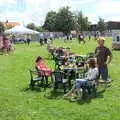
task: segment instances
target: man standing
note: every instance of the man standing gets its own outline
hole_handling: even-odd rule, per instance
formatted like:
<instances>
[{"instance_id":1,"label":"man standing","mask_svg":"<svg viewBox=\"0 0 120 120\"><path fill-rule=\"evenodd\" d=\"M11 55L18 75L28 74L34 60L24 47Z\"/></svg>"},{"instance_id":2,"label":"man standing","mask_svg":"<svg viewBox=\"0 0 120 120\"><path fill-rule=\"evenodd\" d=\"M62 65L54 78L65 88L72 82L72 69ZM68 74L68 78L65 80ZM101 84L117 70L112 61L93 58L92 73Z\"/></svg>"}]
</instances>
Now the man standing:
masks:
<instances>
[{"instance_id":1,"label":"man standing","mask_svg":"<svg viewBox=\"0 0 120 120\"><path fill-rule=\"evenodd\" d=\"M78 35L78 40L79 44L82 42L85 44L84 36L82 32Z\"/></svg>"},{"instance_id":2,"label":"man standing","mask_svg":"<svg viewBox=\"0 0 120 120\"><path fill-rule=\"evenodd\" d=\"M99 77L102 76L103 81L104 79L105 84L105 88L107 88L108 74L108 67L107 67L109 63L110 63L112 58L112 54L110 50L108 50L110 49L104 46L105 39L101 37L102 38L98 38L98 45L100 45L96 48L95 52L97 64L99 72ZM99 81L97 81L97 87L99 87Z\"/></svg>"},{"instance_id":3,"label":"man standing","mask_svg":"<svg viewBox=\"0 0 120 120\"><path fill-rule=\"evenodd\" d=\"M31 41L31 37L28 33L27 37L27 41L28 47Z\"/></svg>"},{"instance_id":4,"label":"man standing","mask_svg":"<svg viewBox=\"0 0 120 120\"><path fill-rule=\"evenodd\" d=\"M43 43L44 39L44 34L42 32L40 35L40 44L41 46L45 43Z\"/></svg>"},{"instance_id":5,"label":"man standing","mask_svg":"<svg viewBox=\"0 0 120 120\"><path fill-rule=\"evenodd\" d=\"M50 39L53 44L53 33L50 33Z\"/></svg>"}]
</instances>

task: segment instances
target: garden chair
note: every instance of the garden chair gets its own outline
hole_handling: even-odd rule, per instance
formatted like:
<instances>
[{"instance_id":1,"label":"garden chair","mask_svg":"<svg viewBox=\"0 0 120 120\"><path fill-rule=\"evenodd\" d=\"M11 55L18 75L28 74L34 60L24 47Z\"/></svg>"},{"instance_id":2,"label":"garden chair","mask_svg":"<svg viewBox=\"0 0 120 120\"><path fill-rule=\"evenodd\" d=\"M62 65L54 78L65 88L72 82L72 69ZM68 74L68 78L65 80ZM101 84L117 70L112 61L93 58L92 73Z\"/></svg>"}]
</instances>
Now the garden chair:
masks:
<instances>
[{"instance_id":1,"label":"garden chair","mask_svg":"<svg viewBox=\"0 0 120 120\"><path fill-rule=\"evenodd\" d=\"M81 97L82 98L84 98L87 92L90 96L91 95L94 94L92 95L96 96L96 86L95 88L96 84L95 83L98 78L96 75L96 79L90 80L85 82L85 83L81 88L82 90L79 89L78 91L76 88L75 93L76 91L79 95L81 91L82 92ZM80 79L82 78L78 78L76 80Z\"/></svg>"},{"instance_id":2,"label":"garden chair","mask_svg":"<svg viewBox=\"0 0 120 120\"><path fill-rule=\"evenodd\" d=\"M86 77L87 69L88 68L78 68L76 72L76 78L77 78L81 79Z\"/></svg>"},{"instance_id":3,"label":"garden chair","mask_svg":"<svg viewBox=\"0 0 120 120\"><path fill-rule=\"evenodd\" d=\"M64 90L64 93L66 93L66 90L69 84L68 81L67 77L66 79L64 79L65 73L61 71L55 71L54 73L53 71L52 77L53 81L54 89L55 90L59 87L57 86L61 84Z\"/></svg>"},{"instance_id":4,"label":"garden chair","mask_svg":"<svg viewBox=\"0 0 120 120\"><path fill-rule=\"evenodd\" d=\"M63 58L61 58L57 56L55 58L55 69L56 69L60 70L60 66L62 66L64 62Z\"/></svg>"},{"instance_id":5,"label":"garden chair","mask_svg":"<svg viewBox=\"0 0 120 120\"><path fill-rule=\"evenodd\" d=\"M36 83L38 83L42 88L43 86L45 90L45 81L44 76L41 75L41 71L39 71L36 69L31 69L29 70L31 79L30 81L30 85L29 85L32 90L34 89ZM44 72L43 70L42 72Z\"/></svg>"}]
</instances>

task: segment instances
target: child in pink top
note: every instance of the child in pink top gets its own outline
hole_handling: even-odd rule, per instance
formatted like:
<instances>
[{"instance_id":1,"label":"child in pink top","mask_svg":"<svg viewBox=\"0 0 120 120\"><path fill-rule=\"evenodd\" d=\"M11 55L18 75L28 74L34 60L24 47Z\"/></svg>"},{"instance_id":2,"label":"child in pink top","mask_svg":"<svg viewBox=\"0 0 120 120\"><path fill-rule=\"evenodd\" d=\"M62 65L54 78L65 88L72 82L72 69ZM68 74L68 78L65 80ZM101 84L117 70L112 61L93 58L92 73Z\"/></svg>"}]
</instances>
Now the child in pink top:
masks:
<instances>
[{"instance_id":1,"label":"child in pink top","mask_svg":"<svg viewBox=\"0 0 120 120\"><path fill-rule=\"evenodd\" d=\"M52 69L51 69L47 67L45 62L43 58L39 56L38 58L37 56L36 63L36 68L39 70L41 70L41 74L48 77L51 76L52 72ZM45 72L42 72L43 71Z\"/></svg>"}]
</instances>

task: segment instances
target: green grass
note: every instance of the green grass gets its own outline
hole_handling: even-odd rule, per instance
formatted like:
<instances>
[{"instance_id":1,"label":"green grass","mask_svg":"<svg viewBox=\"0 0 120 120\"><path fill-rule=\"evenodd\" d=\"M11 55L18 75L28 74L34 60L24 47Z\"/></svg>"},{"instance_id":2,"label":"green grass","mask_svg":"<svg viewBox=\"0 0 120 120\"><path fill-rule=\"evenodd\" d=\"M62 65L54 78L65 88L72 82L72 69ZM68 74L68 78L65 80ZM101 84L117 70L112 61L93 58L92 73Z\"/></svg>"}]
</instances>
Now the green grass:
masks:
<instances>
[{"instance_id":1,"label":"green grass","mask_svg":"<svg viewBox=\"0 0 120 120\"><path fill-rule=\"evenodd\" d=\"M28 70L34 65L35 58L40 55L40 56L47 57L48 55L47 50L46 52L46 47L40 47L38 43L32 43L29 48L25 44L20 45L20 44L16 45L16 50L14 54L5 56L0 55L0 120L113 120L120 120L120 92L119 94L120 88L120 60L119 62L120 58L119 51L112 51L113 55L113 59L111 64L109 65L109 69L111 77L113 81L110 88L106 89L108 90L102 93L103 87L102 85L98 91L99 95L99 96L88 101L86 101L78 103L72 103L67 100L63 100L63 93L60 93L56 94L52 93L52 89L47 90L47 95L49 95L49 97L44 97L45 92L37 90L33 91L24 89L28 88L28 85L30 78ZM63 43L65 42L59 40L54 43L54 46L63 46L70 47L72 51L77 53L84 54L94 51L95 48L97 44L94 40L88 41L85 45L81 44L79 45L75 39L72 43ZM106 44L110 49L111 47L111 38L107 38L106 40ZM54 62L49 60L45 61L48 63L49 67L54 67Z\"/></svg>"}]
</instances>

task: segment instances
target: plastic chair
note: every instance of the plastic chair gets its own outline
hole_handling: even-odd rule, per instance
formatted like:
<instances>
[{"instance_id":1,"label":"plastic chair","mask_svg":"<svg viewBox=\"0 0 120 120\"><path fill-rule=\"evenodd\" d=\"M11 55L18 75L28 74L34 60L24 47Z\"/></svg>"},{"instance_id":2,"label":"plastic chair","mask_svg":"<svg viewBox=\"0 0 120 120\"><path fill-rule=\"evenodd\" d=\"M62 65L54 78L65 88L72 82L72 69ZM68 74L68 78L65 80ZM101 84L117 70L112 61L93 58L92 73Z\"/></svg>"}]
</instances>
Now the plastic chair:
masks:
<instances>
[{"instance_id":1,"label":"plastic chair","mask_svg":"<svg viewBox=\"0 0 120 120\"><path fill-rule=\"evenodd\" d=\"M44 87L45 90L45 83L44 76L41 75L41 71L39 71L35 69L31 69L29 70L31 79L30 82L30 84L29 85L32 90L34 89L36 83L40 84L41 87ZM42 72L44 72L43 70Z\"/></svg>"},{"instance_id":2,"label":"plastic chair","mask_svg":"<svg viewBox=\"0 0 120 120\"><path fill-rule=\"evenodd\" d=\"M54 90L57 89L58 89L58 85L61 84L64 90L64 93L66 93L66 91L68 84L68 79L64 79L65 73L61 71L55 71L54 73L53 71L52 77L54 86Z\"/></svg>"}]
</instances>

